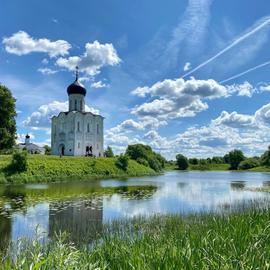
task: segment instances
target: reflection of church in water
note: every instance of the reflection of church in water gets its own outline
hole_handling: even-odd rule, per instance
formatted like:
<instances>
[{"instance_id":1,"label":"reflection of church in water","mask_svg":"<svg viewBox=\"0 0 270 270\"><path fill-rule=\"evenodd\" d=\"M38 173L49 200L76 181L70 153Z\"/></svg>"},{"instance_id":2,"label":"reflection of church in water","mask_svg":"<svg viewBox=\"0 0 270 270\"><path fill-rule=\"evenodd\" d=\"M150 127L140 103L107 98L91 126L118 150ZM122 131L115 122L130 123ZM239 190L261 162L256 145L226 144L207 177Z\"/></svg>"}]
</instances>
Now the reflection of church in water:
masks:
<instances>
[{"instance_id":1,"label":"reflection of church in water","mask_svg":"<svg viewBox=\"0 0 270 270\"><path fill-rule=\"evenodd\" d=\"M52 154L55 155L80 156L103 156L103 117L92 113L85 111L85 102L86 88L79 82L78 73L78 67L77 69L75 82L68 86L67 91L69 98L69 110L66 112L60 112L59 115L52 118L51 139Z\"/></svg>"},{"instance_id":2,"label":"reflection of church in water","mask_svg":"<svg viewBox=\"0 0 270 270\"><path fill-rule=\"evenodd\" d=\"M49 238L55 237L57 235L61 232L67 232L69 239L76 243L88 242L93 239L102 232L103 209L103 205L102 201L90 200L85 201L75 200L67 203L63 202L54 202L50 204L49 217Z\"/></svg>"}]
</instances>

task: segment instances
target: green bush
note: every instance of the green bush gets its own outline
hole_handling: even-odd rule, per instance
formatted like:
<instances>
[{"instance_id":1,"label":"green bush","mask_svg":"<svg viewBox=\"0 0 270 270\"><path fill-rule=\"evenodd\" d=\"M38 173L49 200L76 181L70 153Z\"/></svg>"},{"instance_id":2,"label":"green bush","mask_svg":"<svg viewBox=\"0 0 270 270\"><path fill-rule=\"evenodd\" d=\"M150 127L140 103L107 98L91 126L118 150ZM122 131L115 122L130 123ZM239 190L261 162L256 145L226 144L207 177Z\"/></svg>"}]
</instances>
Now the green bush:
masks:
<instances>
[{"instance_id":1,"label":"green bush","mask_svg":"<svg viewBox=\"0 0 270 270\"><path fill-rule=\"evenodd\" d=\"M149 167L149 164L147 160L143 158L138 158L136 161L140 164L144 165L145 166Z\"/></svg>"},{"instance_id":2,"label":"green bush","mask_svg":"<svg viewBox=\"0 0 270 270\"><path fill-rule=\"evenodd\" d=\"M16 151L12 156L12 161L11 159L10 167L9 167L12 172L19 172L17 173L23 172L27 170L27 152L25 151L20 152Z\"/></svg>"},{"instance_id":3,"label":"green bush","mask_svg":"<svg viewBox=\"0 0 270 270\"><path fill-rule=\"evenodd\" d=\"M265 166L270 166L270 145L268 148L268 152L267 150L261 157L261 164Z\"/></svg>"},{"instance_id":4,"label":"green bush","mask_svg":"<svg viewBox=\"0 0 270 270\"><path fill-rule=\"evenodd\" d=\"M242 151L240 150L234 149L236 150L234 150L230 152L229 153L229 159L230 169L235 170L237 170L240 163L241 162L246 159L245 158L245 157Z\"/></svg>"},{"instance_id":5,"label":"green bush","mask_svg":"<svg viewBox=\"0 0 270 270\"><path fill-rule=\"evenodd\" d=\"M121 154L117 159L115 162L115 164L117 167L122 169L126 171L128 167L128 165L129 159L127 155L125 155Z\"/></svg>"},{"instance_id":6,"label":"green bush","mask_svg":"<svg viewBox=\"0 0 270 270\"><path fill-rule=\"evenodd\" d=\"M196 165L198 165L199 161L197 158L190 158L189 160L189 164Z\"/></svg>"},{"instance_id":7,"label":"green bush","mask_svg":"<svg viewBox=\"0 0 270 270\"><path fill-rule=\"evenodd\" d=\"M260 165L258 160L257 160L254 158L249 158L245 160L240 162L239 167L238 165L238 169L245 170L257 167Z\"/></svg>"},{"instance_id":8,"label":"green bush","mask_svg":"<svg viewBox=\"0 0 270 270\"><path fill-rule=\"evenodd\" d=\"M133 144L135 145L130 145L127 147L126 154L127 155L132 159L138 161L139 159L143 159L147 161L150 167L156 171L160 171L165 167L166 159L159 154L154 152L150 146L141 144Z\"/></svg>"},{"instance_id":9,"label":"green bush","mask_svg":"<svg viewBox=\"0 0 270 270\"><path fill-rule=\"evenodd\" d=\"M151 168L156 171L158 171L156 172L162 171L162 166L158 159L156 157L152 156L151 155L148 159L148 161L150 168Z\"/></svg>"},{"instance_id":10,"label":"green bush","mask_svg":"<svg viewBox=\"0 0 270 270\"><path fill-rule=\"evenodd\" d=\"M185 170L187 169L189 165L188 160L184 155L180 154L179 153L176 157L176 163L179 169L181 170Z\"/></svg>"},{"instance_id":11,"label":"green bush","mask_svg":"<svg viewBox=\"0 0 270 270\"><path fill-rule=\"evenodd\" d=\"M109 158L114 157L114 154L112 149L109 145L106 150L104 152L104 156Z\"/></svg>"}]
</instances>

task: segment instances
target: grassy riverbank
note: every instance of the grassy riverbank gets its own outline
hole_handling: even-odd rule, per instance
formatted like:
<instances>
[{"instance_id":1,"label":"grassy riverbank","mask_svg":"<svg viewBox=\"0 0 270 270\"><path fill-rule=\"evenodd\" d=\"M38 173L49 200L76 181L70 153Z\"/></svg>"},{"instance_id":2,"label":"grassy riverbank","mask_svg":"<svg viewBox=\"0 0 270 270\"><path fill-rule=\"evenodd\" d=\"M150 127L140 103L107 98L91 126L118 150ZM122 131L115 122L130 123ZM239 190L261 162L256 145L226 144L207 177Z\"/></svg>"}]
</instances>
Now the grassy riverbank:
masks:
<instances>
[{"instance_id":1,"label":"grassy riverbank","mask_svg":"<svg viewBox=\"0 0 270 270\"><path fill-rule=\"evenodd\" d=\"M6 170L11 161L11 156L3 155L0 158L0 183L18 183L41 182L50 182L70 180L87 180L103 178L140 176L157 174L156 172L150 168L142 165L133 160L129 160L129 162L127 170L123 170L115 165L116 158L96 158L74 157L64 157L60 158L57 156L33 155L28 155L27 162L28 166L26 171L21 173L7 173Z\"/></svg>"},{"instance_id":2,"label":"grassy riverbank","mask_svg":"<svg viewBox=\"0 0 270 270\"><path fill-rule=\"evenodd\" d=\"M3 269L106 269L214 269L269 269L270 255L270 210L254 208L250 210L244 210L231 214L217 216L212 214L194 215L186 217L176 216L165 216L148 219L141 218L128 221L118 221L109 226L104 228L103 234L97 237L98 241L94 243L91 250L81 247L76 247L60 239L53 241L43 249L36 241L27 245L27 249L21 245L21 252L16 261L12 261L10 257L3 257L1 263Z\"/></svg>"},{"instance_id":3,"label":"grassy riverbank","mask_svg":"<svg viewBox=\"0 0 270 270\"><path fill-rule=\"evenodd\" d=\"M187 170L188 171L225 171L244 172L270 172L270 167L265 166L261 166L250 169L244 170L230 170L230 165L228 164L200 164L194 165L190 164ZM176 165L172 164L167 164L165 168L166 172L167 171L179 170Z\"/></svg>"}]
</instances>

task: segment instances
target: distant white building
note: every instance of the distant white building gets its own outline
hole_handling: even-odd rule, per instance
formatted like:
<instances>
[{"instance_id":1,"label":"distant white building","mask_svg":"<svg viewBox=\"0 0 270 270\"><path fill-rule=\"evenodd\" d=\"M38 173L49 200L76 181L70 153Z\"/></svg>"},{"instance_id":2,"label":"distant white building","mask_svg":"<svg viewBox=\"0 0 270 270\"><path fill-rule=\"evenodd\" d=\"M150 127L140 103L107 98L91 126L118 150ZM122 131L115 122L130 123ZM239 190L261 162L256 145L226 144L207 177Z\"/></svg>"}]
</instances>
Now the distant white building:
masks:
<instances>
[{"instance_id":1,"label":"distant white building","mask_svg":"<svg viewBox=\"0 0 270 270\"><path fill-rule=\"evenodd\" d=\"M17 144L17 147L22 150L26 150L28 153L33 154L45 154L45 148L43 147L41 147L37 145L30 142L30 135L27 134L25 138L25 143L21 143Z\"/></svg>"},{"instance_id":2,"label":"distant white building","mask_svg":"<svg viewBox=\"0 0 270 270\"><path fill-rule=\"evenodd\" d=\"M68 86L67 91L69 98L69 110L66 112L60 112L58 116L53 116L51 130L51 146L53 155L82 156L103 156L104 147L103 146L103 117L89 112L85 112L85 102L86 88L79 82L78 75L78 68L76 74L76 79L72 84Z\"/></svg>"}]
</instances>

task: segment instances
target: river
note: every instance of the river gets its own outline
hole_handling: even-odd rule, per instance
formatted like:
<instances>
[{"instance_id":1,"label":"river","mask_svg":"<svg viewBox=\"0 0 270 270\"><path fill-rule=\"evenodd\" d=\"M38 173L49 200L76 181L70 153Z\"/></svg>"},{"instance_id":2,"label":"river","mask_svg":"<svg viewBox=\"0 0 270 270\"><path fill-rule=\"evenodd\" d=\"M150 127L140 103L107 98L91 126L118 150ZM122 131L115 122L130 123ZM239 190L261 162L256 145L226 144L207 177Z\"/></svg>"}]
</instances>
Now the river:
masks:
<instances>
[{"instance_id":1,"label":"river","mask_svg":"<svg viewBox=\"0 0 270 270\"><path fill-rule=\"evenodd\" d=\"M97 232L101 230L104 223L120 218L126 219L141 216L149 216L157 214L185 214L203 212L222 212L235 207L251 200L259 200L270 197L268 193L250 191L249 189L270 185L270 173L232 172L181 172L173 171L160 176L120 179L103 180L92 182L73 182L49 184L0 185L0 249L5 247L10 240L14 241L21 237L31 238L37 234L46 239L52 238L61 231L67 231L74 241L82 241L86 235L90 235L93 231Z\"/></svg>"}]
</instances>

